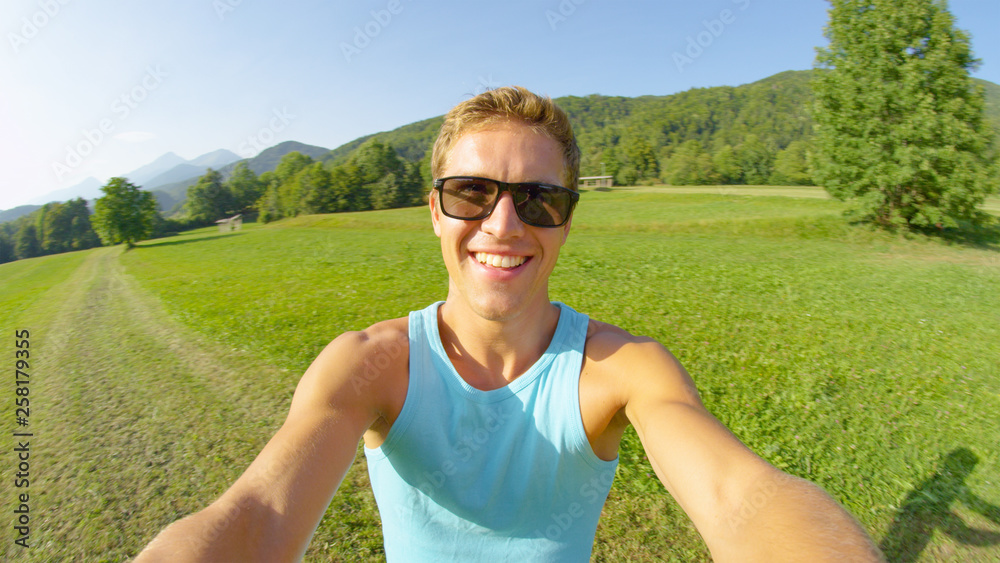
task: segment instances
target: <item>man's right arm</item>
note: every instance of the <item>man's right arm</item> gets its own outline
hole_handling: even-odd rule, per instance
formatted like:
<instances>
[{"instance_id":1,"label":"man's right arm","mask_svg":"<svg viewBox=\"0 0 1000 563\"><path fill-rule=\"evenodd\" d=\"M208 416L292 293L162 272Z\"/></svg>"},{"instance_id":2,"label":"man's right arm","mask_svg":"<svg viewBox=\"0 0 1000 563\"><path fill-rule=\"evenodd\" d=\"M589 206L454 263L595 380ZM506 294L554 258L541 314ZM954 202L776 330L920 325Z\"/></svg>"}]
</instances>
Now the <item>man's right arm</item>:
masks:
<instances>
[{"instance_id":1,"label":"man's right arm","mask_svg":"<svg viewBox=\"0 0 1000 563\"><path fill-rule=\"evenodd\" d=\"M136 559L137 563L156 561L286 561L301 558L337 488L351 465L363 433L379 416L378 386L358 387L356 378L361 377L365 365L364 360L381 348L376 340L396 337L392 331L369 331L344 333L325 348L302 377L296 389L286 421L244 473L221 497L204 509L169 526L158 535ZM398 367L395 361L387 370Z\"/></svg>"}]
</instances>

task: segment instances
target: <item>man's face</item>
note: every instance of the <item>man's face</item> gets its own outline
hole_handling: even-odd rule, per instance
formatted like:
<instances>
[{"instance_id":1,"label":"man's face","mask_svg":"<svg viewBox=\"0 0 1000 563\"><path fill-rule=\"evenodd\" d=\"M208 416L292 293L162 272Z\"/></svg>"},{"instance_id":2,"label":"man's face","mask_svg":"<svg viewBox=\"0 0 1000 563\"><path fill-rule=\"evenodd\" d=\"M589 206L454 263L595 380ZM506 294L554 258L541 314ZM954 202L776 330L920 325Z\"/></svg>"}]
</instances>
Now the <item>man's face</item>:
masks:
<instances>
[{"instance_id":1,"label":"man's face","mask_svg":"<svg viewBox=\"0 0 1000 563\"><path fill-rule=\"evenodd\" d=\"M441 239L443 257L450 277L449 300L489 320L504 320L516 317L526 310L542 311L548 305L547 280L555 265L559 250L568 236L570 221L558 228L535 227L524 224L516 214L510 192L502 193L493 213L485 219L472 221L449 218L442 213L434 191L430 204L435 234ZM562 185L564 165L560 148L557 142L518 123L506 123L485 130L466 133L454 143L442 176L476 176L507 182L537 182Z\"/></svg>"}]
</instances>

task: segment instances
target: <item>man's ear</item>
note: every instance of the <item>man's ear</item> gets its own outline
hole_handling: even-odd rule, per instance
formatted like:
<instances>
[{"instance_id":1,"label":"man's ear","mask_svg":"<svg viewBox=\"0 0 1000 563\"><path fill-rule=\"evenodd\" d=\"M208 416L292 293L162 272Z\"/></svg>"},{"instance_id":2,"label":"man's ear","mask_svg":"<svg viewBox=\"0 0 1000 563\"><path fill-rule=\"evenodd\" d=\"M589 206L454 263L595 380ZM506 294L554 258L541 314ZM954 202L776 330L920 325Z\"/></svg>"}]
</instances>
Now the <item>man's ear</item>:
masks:
<instances>
[{"instance_id":1,"label":"man's ear","mask_svg":"<svg viewBox=\"0 0 1000 563\"><path fill-rule=\"evenodd\" d=\"M431 215L432 224L435 235L439 237L441 236L440 229L440 218L437 198L438 194L437 190L432 190L428 198Z\"/></svg>"}]
</instances>

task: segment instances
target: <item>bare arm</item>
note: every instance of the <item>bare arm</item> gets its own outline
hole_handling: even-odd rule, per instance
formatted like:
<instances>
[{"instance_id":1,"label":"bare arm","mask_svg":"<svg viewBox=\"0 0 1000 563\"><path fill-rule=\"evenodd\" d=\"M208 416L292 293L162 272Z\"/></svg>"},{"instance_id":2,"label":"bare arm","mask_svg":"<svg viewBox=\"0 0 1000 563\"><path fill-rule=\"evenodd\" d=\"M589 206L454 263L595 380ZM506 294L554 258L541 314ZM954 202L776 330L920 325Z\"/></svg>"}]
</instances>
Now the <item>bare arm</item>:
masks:
<instances>
[{"instance_id":1,"label":"bare arm","mask_svg":"<svg viewBox=\"0 0 1000 563\"><path fill-rule=\"evenodd\" d=\"M626 386L628 390L626 415L636 429L654 469L660 479L694 522L717 561L879 561L881 556L874 544L857 522L823 490L810 482L781 472L749 450L704 408L691 379L674 357L658 344L644 341L621 349L633 368Z\"/></svg>"},{"instance_id":2,"label":"bare arm","mask_svg":"<svg viewBox=\"0 0 1000 563\"><path fill-rule=\"evenodd\" d=\"M300 559L334 494L354 459L359 441L365 431L378 417L377 400L371 392L359 392L356 379L361 373L366 349L373 348L365 333L347 333L334 340L316 359L298 383L286 421L245 472L221 497L204 509L165 528L135 560L139 563L158 561L288 561ZM365 391L378 386L364 386Z\"/></svg>"}]
</instances>

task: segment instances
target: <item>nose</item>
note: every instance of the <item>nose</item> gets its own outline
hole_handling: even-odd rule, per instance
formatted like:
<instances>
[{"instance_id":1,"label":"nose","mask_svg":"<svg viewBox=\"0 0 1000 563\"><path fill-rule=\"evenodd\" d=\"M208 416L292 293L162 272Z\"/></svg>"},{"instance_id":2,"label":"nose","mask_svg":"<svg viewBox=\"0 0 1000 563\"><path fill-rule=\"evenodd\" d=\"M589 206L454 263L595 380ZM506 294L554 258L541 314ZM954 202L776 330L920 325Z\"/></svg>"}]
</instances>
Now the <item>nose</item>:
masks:
<instances>
[{"instance_id":1,"label":"nose","mask_svg":"<svg viewBox=\"0 0 1000 563\"><path fill-rule=\"evenodd\" d=\"M500 239L507 238L513 238L521 236L524 232L525 226L518 216L516 212L512 195L508 192L503 192L499 196L496 206L490 216L482 220L481 227L482 230Z\"/></svg>"}]
</instances>

